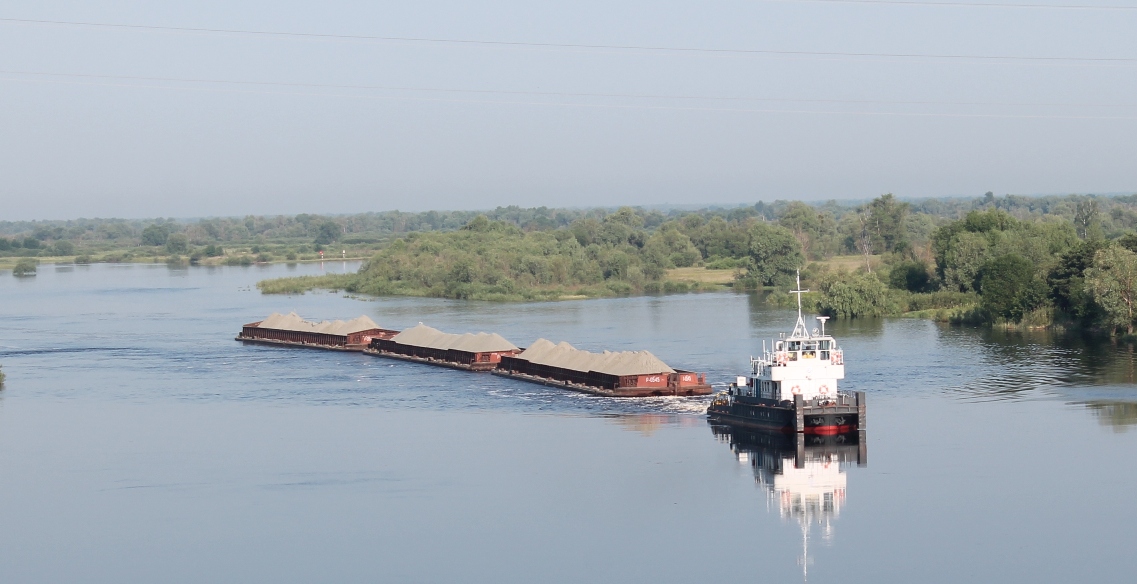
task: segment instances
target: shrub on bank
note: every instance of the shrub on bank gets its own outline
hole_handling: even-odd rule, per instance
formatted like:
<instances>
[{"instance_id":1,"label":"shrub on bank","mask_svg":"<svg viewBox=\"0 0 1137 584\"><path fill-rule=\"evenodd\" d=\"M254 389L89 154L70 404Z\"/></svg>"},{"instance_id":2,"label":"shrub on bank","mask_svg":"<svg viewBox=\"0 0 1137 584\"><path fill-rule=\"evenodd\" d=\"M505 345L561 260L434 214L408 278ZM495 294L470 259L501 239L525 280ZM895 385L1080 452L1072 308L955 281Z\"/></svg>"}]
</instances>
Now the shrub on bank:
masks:
<instances>
[{"instance_id":1,"label":"shrub on bank","mask_svg":"<svg viewBox=\"0 0 1137 584\"><path fill-rule=\"evenodd\" d=\"M37 267L35 260L25 258L18 261L13 268L13 276L20 277L35 276Z\"/></svg>"}]
</instances>

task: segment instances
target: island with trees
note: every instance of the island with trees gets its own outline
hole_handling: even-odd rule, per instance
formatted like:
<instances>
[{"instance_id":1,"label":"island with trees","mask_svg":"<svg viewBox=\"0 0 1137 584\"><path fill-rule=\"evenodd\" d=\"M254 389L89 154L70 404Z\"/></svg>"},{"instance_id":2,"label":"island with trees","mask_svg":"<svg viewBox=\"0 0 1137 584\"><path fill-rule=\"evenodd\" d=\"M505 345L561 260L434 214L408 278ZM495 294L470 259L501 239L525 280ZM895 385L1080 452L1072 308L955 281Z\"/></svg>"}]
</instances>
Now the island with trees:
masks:
<instances>
[{"instance_id":1,"label":"island with trees","mask_svg":"<svg viewBox=\"0 0 1137 584\"><path fill-rule=\"evenodd\" d=\"M106 219L0 223L0 263L41 261L165 261L170 263L247 265L272 261L314 261L324 256L366 259L358 273L268 280L258 284L264 293L299 293L318 288L372 295L404 295L494 301L535 301L724 289L764 290L770 303L789 303L788 287L797 269L811 291L803 297L810 309L840 318L897 315L920 316L945 321L1015 327L1075 328L1113 334L1133 334L1137 270L1137 196L995 196L989 193L979 198L901 200L889 194L861 203L781 201L726 208L684 209L566 209L503 207L489 211L384 212L342 216L299 215L294 216L135 221Z\"/></svg>"}]
</instances>

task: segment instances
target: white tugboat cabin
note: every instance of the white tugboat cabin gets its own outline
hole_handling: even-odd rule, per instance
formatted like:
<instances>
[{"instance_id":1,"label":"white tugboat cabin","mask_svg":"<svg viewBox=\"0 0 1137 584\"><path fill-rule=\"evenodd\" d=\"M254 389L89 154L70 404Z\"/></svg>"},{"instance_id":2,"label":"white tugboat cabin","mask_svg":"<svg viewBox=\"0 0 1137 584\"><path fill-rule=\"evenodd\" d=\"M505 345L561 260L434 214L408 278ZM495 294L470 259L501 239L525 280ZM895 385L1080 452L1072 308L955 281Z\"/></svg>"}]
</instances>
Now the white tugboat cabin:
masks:
<instances>
[{"instance_id":1,"label":"white tugboat cabin","mask_svg":"<svg viewBox=\"0 0 1137 584\"><path fill-rule=\"evenodd\" d=\"M801 294L809 291L801 289L799 275L797 290L790 292L798 295L798 315L796 326L788 337L771 341L769 348L763 342L763 354L759 359L751 358L752 376L748 378L739 377L735 390L740 395L777 401L792 400L799 394L804 401L836 399L838 380L844 379L843 353L834 338L825 334L824 329L827 317L819 316L820 330L816 328L810 333L805 325L801 310Z\"/></svg>"}]
</instances>

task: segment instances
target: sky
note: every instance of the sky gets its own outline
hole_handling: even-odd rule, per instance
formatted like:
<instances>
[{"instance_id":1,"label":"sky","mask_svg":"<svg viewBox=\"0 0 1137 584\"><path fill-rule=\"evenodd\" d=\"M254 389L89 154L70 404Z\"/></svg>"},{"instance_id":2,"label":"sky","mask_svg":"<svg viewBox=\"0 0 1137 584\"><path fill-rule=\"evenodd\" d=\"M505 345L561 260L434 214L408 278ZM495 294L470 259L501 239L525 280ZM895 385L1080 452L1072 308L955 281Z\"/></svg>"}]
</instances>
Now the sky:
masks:
<instances>
[{"instance_id":1,"label":"sky","mask_svg":"<svg viewBox=\"0 0 1137 584\"><path fill-rule=\"evenodd\" d=\"M94 217L178 217L488 208L504 205L567 207L670 204L746 204L777 199L866 199L890 192L905 198L1052 193L1137 192L1137 5L1128 0L1048 0L1092 9L931 4L888 0L603 1L533 2L198 0L191 2L0 0L0 220Z\"/></svg>"}]
</instances>

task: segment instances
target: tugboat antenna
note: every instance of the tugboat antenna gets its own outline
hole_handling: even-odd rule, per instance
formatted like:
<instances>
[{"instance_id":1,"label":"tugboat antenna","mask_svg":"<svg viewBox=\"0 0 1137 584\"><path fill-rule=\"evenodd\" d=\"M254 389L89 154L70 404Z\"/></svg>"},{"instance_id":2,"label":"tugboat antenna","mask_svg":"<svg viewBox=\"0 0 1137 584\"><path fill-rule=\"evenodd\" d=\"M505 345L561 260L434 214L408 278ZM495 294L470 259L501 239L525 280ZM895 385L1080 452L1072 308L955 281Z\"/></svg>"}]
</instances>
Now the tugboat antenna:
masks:
<instances>
[{"instance_id":1,"label":"tugboat antenna","mask_svg":"<svg viewBox=\"0 0 1137 584\"><path fill-rule=\"evenodd\" d=\"M808 333L802 317L801 300L801 295L810 291L801 289L800 278L800 271L798 269L796 279L797 289L789 292L797 295L798 313L798 318L792 337L808 337Z\"/></svg>"}]
</instances>

